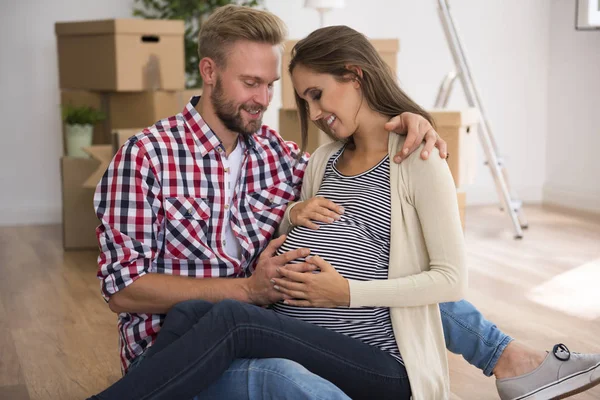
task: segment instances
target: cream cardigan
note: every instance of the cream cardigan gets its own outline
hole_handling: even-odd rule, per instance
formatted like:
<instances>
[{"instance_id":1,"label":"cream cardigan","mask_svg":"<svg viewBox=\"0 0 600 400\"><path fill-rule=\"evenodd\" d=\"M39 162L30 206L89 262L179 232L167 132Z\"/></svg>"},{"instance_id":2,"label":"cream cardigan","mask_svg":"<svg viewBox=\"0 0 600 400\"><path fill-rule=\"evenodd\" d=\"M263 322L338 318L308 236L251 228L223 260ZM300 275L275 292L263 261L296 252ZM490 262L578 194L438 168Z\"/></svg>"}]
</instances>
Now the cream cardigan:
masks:
<instances>
[{"instance_id":1,"label":"cream cardigan","mask_svg":"<svg viewBox=\"0 0 600 400\"><path fill-rule=\"evenodd\" d=\"M414 400L444 400L450 398L449 380L446 349L438 303L458 300L464 297L467 285L464 244L454 182L447 164L439 155L438 151L433 151L428 161L421 161L418 150L400 164L390 162L391 194L391 242L388 280L359 281L349 280L350 307L374 306L389 307L395 337L407 370ZM340 142L323 145L311 155L303 181L301 201L314 197L320 187L327 162L332 155L343 146ZM391 159L402 146L405 137L390 133L388 151ZM278 231L287 232L291 228L288 222L289 207Z\"/></svg>"}]
</instances>

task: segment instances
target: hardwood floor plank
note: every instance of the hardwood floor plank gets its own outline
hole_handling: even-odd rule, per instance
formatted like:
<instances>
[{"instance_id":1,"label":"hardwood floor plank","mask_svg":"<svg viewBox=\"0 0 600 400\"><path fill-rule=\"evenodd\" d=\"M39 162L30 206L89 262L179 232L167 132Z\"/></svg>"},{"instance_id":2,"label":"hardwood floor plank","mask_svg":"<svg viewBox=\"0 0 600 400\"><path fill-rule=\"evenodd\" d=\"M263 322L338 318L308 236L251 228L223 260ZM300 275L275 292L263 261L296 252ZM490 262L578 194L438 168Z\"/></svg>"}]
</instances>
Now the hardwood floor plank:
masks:
<instances>
[{"instance_id":1,"label":"hardwood floor plank","mask_svg":"<svg viewBox=\"0 0 600 400\"><path fill-rule=\"evenodd\" d=\"M0 400L30 400L26 384L20 384L18 385L4 386L0 386Z\"/></svg>"}]
</instances>

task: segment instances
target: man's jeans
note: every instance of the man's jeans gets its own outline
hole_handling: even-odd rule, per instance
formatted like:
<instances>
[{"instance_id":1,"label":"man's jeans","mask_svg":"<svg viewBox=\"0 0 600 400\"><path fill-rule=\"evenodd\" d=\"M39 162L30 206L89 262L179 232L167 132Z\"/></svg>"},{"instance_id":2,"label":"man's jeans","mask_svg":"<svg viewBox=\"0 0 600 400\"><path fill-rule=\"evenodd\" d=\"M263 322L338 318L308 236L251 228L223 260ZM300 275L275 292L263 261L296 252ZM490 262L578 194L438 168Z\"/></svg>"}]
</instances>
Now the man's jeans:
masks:
<instances>
[{"instance_id":1,"label":"man's jeans","mask_svg":"<svg viewBox=\"0 0 600 400\"><path fill-rule=\"evenodd\" d=\"M335 385L317 375L312 373L296 362L283 359L272 358L268 359L237 359L231 366L221 377L221 378L193 400L220 400L224 399L241 400L309 400L313 399L322 400L351 400L348 396Z\"/></svg>"},{"instance_id":2,"label":"man's jeans","mask_svg":"<svg viewBox=\"0 0 600 400\"><path fill-rule=\"evenodd\" d=\"M506 347L513 339L498 329L495 324L485 319L481 313L470 302L462 300L457 302L441 303L440 308L445 339L447 349L453 353L462 355L465 360L480 370L487 376L491 376L499 358Z\"/></svg>"},{"instance_id":3,"label":"man's jeans","mask_svg":"<svg viewBox=\"0 0 600 400\"><path fill-rule=\"evenodd\" d=\"M344 399L349 398L334 385L316 375L311 373L297 363L281 359L240 359L235 361L220 379L199 395L199 399L217 399L221 398L242 399L307 399L311 398ZM483 371L486 376L490 376L500 356L512 338L503 333L492 323L484 318L482 314L469 302L462 300L458 302L444 303L440 304L444 333L448 350L461 355L471 364Z\"/></svg>"}]
</instances>

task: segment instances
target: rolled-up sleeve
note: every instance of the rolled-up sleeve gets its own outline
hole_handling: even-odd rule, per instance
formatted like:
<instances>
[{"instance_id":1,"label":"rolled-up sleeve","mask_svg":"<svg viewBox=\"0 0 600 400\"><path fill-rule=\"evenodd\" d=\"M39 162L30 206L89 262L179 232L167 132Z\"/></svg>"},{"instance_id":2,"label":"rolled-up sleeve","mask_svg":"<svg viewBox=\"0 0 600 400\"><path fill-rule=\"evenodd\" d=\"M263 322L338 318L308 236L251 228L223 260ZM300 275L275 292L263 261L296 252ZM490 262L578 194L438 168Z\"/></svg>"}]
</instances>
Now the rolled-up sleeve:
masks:
<instances>
[{"instance_id":1,"label":"rolled-up sleeve","mask_svg":"<svg viewBox=\"0 0 600 400\"><path fill-rule=\"evenodd\" d=\"M100 251L97 277L102 280L101 290L106 301L115 293L123 289L148 272L152 270L159 245L158 240L159 229L163 217L160 184L157 178L157 173L152 166L148 155L133 137L117 152L98 185L94 197L94 208L101 224L95 229Z\"/></svg>"}]
</instances>

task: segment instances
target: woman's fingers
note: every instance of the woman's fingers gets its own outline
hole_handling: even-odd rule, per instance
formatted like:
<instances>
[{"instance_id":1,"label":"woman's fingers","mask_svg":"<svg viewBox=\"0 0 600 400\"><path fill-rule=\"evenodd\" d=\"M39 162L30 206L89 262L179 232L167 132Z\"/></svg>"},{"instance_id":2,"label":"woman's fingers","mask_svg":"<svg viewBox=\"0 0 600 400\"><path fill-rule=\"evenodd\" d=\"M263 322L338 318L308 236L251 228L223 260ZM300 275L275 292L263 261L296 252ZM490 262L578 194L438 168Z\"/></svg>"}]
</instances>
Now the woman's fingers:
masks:
<instances>
[{"instance_id":1,"label":"woman's fingers","mask_svg":"<svg viewBox=\"0 0 600 400\"><path fill-rule=\"evenodd\" d=\"M306 299L306 293L301 291L294 290L288 289L282 286L276 284L275 286L274 284L274 289L283 294L295 299Z\"/></svg>"},{"instance_id":2,"label":"woman's fingers","mask_svg":"<svg viewBox=\"0 0 600 400\"><path fill-rule=\"evenodd\" d=\"M302 283L298 282L294 282L287 279L274 278L270 280L275 286L276 290L283 290L300 292L304 293L306 289L306 285Z\"/></svg>"}]
</instances>

